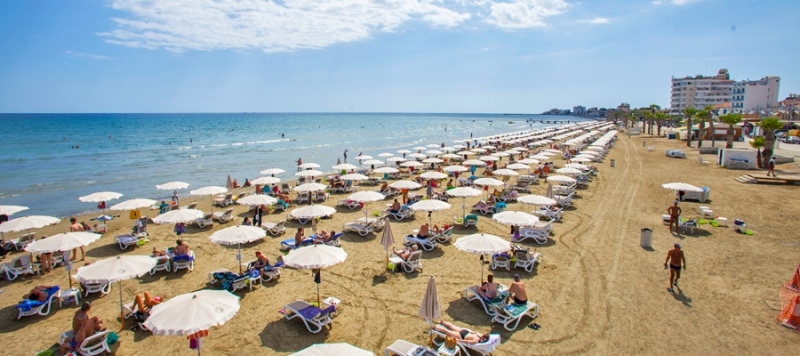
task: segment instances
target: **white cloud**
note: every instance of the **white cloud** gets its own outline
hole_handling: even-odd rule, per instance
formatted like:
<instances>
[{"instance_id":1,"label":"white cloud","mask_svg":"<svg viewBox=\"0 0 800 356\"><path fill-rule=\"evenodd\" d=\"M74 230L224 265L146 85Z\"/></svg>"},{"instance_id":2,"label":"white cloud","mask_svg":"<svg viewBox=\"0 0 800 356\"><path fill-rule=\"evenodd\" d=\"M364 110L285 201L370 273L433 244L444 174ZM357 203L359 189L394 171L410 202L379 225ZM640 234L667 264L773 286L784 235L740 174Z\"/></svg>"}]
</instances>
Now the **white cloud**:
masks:
<instances>
[{"instance_id":1,"label":"white cloud","mask_svg":"<svg viewBox=\"0 0 800 356\"><path fill-rule=\"evenodd\" d=\"M582 23L597 24L607 24L611 21L607 18L599 17L596 17L596 18L584 20L583 20L578 21Z\"/></svg>"},{"instance_id":2,"label":"white cloud","mask_svg":"<svg viewBox=\"0 0 800 356\"><path fill-rule=\"evenodd\" d=\"M684 5L695 2L699 1L701 0L657 0L653 1L653 4L658 5L667 4L680 5Z\"/></svg>"},{"instance_id":3,"label":"white cloud","mask_svg":"<svg viewBox=\"0 0 800 356\"><path fill-rule=\"evenodd\" d=\"M117 58L113 57L101 55L98 55L71 51L66 51L67 54L73 57L89 58L93 59L104 60L113 60Z\"/></svg>"},{"instance_id":4,"label":"white cloud","mask_svg":"<svg viewBox=\"0 0 800 356\"><path fill-rule=\"evenodd\" d=\"M229 49L258 49L268 52L289 51L306 48L315 49L338 43L363 40L376 31L393 32L402 24L409 21L419 21L446 28L453 27L471 18L471 15L446 8L442 0L168 0L111 0L111 8L131 14L131 18L113 18L119 28L99 34L108 37L107 42L126 46L152 49L163 48L174 51Z\"/></svg>"},{"instance_id":5,"label":"white cloud","mask_svg":"<svg viewBox=\"0 0 800 356\"><path fill-rule=\"evenodd\" d=\"M504 29L519 29L537 27L543 27L547 25L544 21L544 18L564 13L569 5L565 0L515 0L512 2L493 2L490 6L491 12L486 21L491 24Z\"/></svg>"}]
</instances>

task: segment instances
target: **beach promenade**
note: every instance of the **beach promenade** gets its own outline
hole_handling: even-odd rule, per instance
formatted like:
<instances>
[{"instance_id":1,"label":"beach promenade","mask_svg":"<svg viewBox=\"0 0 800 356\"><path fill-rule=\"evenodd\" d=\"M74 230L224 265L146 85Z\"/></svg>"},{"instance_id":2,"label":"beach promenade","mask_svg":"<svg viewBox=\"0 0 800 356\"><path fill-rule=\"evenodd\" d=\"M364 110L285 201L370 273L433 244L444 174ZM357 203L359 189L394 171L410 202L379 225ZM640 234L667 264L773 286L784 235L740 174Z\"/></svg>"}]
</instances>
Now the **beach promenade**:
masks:
<instances>
[{"instance_id":1,"label":"beach promenade","mask_svg":"<svg viewBox=\"0 0 800 356\"><path fill-rule=\"evenodd\" d=\"M797 187L742 184L733 179L743 173L697 164L697 151L666 139L621 135L600 164L589 188L581 188L544 246L527 240L521 244L543 254L542 262L531 274L519 269L493 271L496 282L509 286L517 272L526 284L528 295L540 308L536 320L527 319L512 333L493 323L478 303L464 300L463 289L481 282L479 257L459 250L449 242L422 254L423 273L387 273L380 233L363 237L349 232L341 236L342 246L348 253L347 261L323 270L319 287L323 297L334 296L343 304L330 329L311 335L298 320L286 320L278 311L291 301L316 299L316 286L310 271L283 268L281 278L250 290L239 291L241 310L224 326L212 328L202 347L204 355L271 354L286 355L316 343L346 342L379 354L398 338L427 345L429 326L417 315L430 275L435 275L443 319L479 332L498 332L503 340L495 355L545 355L560 354L723 355L736 354L791 355L800 350L800 335L774 321L780 310L779 290L790 279L800 260L799 222L796 212ZM23 276L14 281L0 281L0 349L4 355L30 355L53 346L61 333L69 329L76 306L55 307L48 316L15 320L18 299L35 285L67 285L67 273L61 267L45 276ZM146 290L165 299L207 287L207 273L221 268L236 269L235 249L213 244L208 238L212 232L241 222L249 207L236 205L234 222L203 229L192 226L182 237L197 256L194 270L149 275L123 282L123 298L126 303ZM711 206L717 216L744 219L753 236L739 235L730 228L701 225L690 235L670 234L660 220L675 196L660 185L671 182L684 182L712 189L710 203L681 202L685 218L700 217L699 205ZM107 328L120 334L120 342L113 347L119 355L192 355L185 337L154 336L147 332L120 331L117 284L107 296L90 295L92 314L104 319ZM86 249L88 262L123 254L149 254L154 246L160 250L173 246L176 238L171 225L148 225L151 241L139 248L122 251L112 242L115 235L129 232L131 222L126 215L108 223L109 231ZM674 294L667 291L669 276L662 264L673 243L681 243L688 263ZM280 241L291 238L299 224L287 223L287 234L243 246L243 261L254 259L258 250L274 261L280 254ZM456 226L453 239L479 231L509 238L509 228L480 215L478 229ZM339 208L331 219L319 221L319 229L340 231L343 224L363 216L363 210ZM429 220L420 212L414 219L391 222L397 248L403 237ZM461 198L451 198L451 209L433 213L433 224L443 225L461 214ZM640 228L654 229L652 250L639 247ZM69 231L66 218L60 224L39 229L39 236ZM663 149L685 149L688 159L665 158ZM507 210L532 211L532 206L509 202ZM286 217L286 212L264 215L264 221L276 222ZM333 194L325 205L332 206L348 194ZM547 184L541 182L532 188L532 194L544 194ZM367 204L369 211L381 210L388 201ZM200 199L198 209L210 211L209 199ZM800 171L794 162L780 167L783 171ZM522 327L532 322L542 325L539 330ZM657 147L650 153L641 141ZM467 198L468 208L480 198ZM557 168L567 162L556 159Z\"/></svg>"}]
</instances>

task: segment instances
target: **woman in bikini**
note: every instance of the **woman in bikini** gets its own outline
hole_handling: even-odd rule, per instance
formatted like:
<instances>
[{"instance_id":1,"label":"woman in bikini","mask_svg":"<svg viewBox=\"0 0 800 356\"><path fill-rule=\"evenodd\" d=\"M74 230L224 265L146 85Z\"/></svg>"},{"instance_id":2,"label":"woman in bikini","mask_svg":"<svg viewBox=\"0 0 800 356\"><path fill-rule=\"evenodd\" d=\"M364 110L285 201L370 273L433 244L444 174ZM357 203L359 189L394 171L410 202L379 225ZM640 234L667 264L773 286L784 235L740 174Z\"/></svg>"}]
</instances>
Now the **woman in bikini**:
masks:
<instances>
[{"instance_id":1,"label":"woman in bikini","mask_svg":"<svg viewBox=\"0 0 800 356\"><path fill-rule=\"evenodd\" d=\"M476 344L481 342L485 342L489 340L489 334L482 334L463 328L458 327L450 323L443 321L441 321L432 327L438 331L443 333L459 341L462 341L469 344Z\"/></svg>"}]
</instances>

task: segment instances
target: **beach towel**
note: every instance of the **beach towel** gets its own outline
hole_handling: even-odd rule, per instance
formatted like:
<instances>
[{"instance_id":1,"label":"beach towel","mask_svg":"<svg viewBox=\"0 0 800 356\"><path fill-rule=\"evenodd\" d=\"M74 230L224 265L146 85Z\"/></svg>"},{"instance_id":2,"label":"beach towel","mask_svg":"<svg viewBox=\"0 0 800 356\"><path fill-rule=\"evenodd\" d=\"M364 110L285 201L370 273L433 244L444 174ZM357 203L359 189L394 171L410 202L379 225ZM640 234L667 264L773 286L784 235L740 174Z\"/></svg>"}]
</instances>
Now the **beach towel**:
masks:
<instances>
[{"instance_id":1,"label":"beach towel","mask_svg":"<svg viewBox=\"0 0 800 356\"><path fill-rule=\"evenodd\" d=\"M222 288L229 291L234 281L241 277L231 272L218 272L213 274L213 279L221 281Z\"/></svg>"},{"instance_id":2,"label":"beach towel","mask_svg":"<svg viewBox=\"0 0 800 356\"><path fill-rule=\"evenodd\" d=\"M515 304L511 303L513 304L505 305L504 308L510 315L516 316L526 311L527 309L527 303L524 305L519 305Z\"/></svg>"},{"instance_id":3,"label":"beach towel","mask_svg":"<svg viewBox=\"0 0 800 356\"><path fill-rule=\"evenodd\" d=\"M482 299L488 304L499 304L504 302L510 295L511 294L507 291L503 291L499 293L497 297L491 299L485 298Z\"/></svg>"},{"instance_id":4,"label":"beach towel","mask_svg":"<svg viewBox=\"0 0 800 356\"><path fill-rule=\"evenodd\" d=\"M57 293L60 288L56 286L46 290L47 294L47 297L44 302L39 301L25 300L21 303L14 307L23 311L28 312L32 310L32 308L40 306L45 304L49 302L50 297L56 293Z\"/></svg>"},{"instance_id":5,"label":"beach towel","mask_svg":"<svg viewBox=\"0 0 800 356\"><path fill-rule=\"evenodd\" d=\"M328 314L336 312L335 305L333 305L325 309L321 309L318 307L312 305L298 311L299 314L303 316L303 318L308 320L313 319L319 316L324 316Z\"/></svg>"}]
</instances>

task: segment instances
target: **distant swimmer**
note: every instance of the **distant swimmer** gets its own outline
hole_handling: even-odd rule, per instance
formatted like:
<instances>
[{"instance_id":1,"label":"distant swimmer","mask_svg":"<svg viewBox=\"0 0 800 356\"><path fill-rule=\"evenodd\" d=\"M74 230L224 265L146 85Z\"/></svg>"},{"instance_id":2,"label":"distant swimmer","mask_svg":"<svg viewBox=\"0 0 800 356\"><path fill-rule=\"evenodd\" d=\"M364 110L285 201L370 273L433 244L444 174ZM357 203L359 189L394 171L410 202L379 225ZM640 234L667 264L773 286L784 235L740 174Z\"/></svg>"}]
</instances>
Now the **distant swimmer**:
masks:
<instances>
[{"instance_id":1,"label":"distant swimmer","mask_svg":"<svg viewBox=\"0 0 800 356\"><path fill-rule=\"evenodd\" d=\"M63 140L66 141L66 138L64 137L63 136Z\"/></svg>"},{"instance_id":2,"label":"distant swimmer","mask_svg":"<svg viewBox=\"0 0 800 356\"><path fill-rule=\"evenodd\" d=\"M194 142L193 141L192 137L191 139L190 137L190 143Z\"/></svg>"},{"instance_id":3,"label":"distant swimmer","mask_svg":"<svg viewBox=\"0 0 800 356\"><path fill-rule=\"evenodd\" d=\"M282 138L285 138L285 134L283 133L281 133Z\"/></svg>"},{"instance_id":4,"label":"distant swimmer","mask_svg":"<svg viewBox=\"0 0 800 356\"><path fill-rule=\"evenodd\" d=\"M112 135L109 135L109 138L112 138Z\"/></svg>"}]
</instances>

